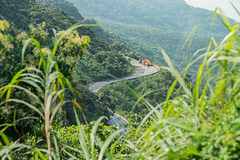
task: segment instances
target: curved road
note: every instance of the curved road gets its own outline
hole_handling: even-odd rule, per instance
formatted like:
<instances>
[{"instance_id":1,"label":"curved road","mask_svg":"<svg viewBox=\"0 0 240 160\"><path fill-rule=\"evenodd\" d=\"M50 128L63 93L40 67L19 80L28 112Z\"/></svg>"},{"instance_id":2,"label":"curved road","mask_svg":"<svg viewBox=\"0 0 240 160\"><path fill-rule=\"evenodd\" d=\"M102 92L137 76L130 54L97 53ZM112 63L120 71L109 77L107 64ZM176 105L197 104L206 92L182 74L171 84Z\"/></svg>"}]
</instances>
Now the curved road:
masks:
<instances>
[{"instance_id":1,"label":"curved road","mask_svg":"<svg viewBox=\"0 0 240 160\"><path fill-rule=\"evenodd\" d=\"M151 75L158 72L159 71L159 67L155 65L151 66L147 66L142 64L138 61L134 59L132 59L131 62L132 65L135 66L135 73L133 75L125 77L118 79L111 80L107 81L96 82L92 84L89 85L89 89L93 92L96 92L102 87L106 84L109 84L114 83L120 81L124 79L134 79L140 77Z\"/></svg>"},{"instance_id":2,"label":"curved road","mask_svg":"<svg viewBox=\"0 0 240 160\"><path fill-rule=\"evenodd\" d=\"M120 136L124 136L126 132L126 127L125 127L127 123L122 121L121 118L114 116L110 116L110 121L109 119L108 124L111 126L115 126L113 125L117 126L115 125L120 126L120 129L124 129L124 131L120 132L119 136L120 134Z\"/></svg>"},{"instance_id":3,"label":"curved road","mask_svg":"<svg viewBox=\"0 0 240 160\"><path fill-rule=\"evenodd\" d=\"M160 68L159 67L155 65L151 66L147 66L140 63L139 62L139 61L133 59L132 58L131 63L135 68L135 72L133 75L118 79L106 81L96 82L94 84L90 84L89 87L91 91L96 92L102 87L106 84L109 84L114 83L120 81L124 79L134 79L140 77L146 76L154 74L158 72ZM119 115L113 112L111 109L107 108L109 111L109 112L113 114L113 116L110 116L110 121L109 119L108 124L112 126L115 125L119 125L121 129L125 129L125 130L120 133L119 135L122 136L126 133L126 127L125 127L128 122L126 119Z\"/></svg>"}]
</instances>

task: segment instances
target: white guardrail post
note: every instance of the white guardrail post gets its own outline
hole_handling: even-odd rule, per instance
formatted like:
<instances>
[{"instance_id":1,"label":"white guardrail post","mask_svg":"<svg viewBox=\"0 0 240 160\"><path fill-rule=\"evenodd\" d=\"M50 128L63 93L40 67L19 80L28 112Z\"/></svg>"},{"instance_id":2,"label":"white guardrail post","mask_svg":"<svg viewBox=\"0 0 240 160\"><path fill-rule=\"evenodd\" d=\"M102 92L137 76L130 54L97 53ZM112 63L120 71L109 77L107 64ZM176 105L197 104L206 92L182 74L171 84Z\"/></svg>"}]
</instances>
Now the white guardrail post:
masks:
<instances>
[{"instance_id":1,"label":"white guardrail post","mask_svg":"<svg viewBox=\"0 0 240 160\"><path fill-rule=\"evenodd\" d=\"M116 117L120 118L122 122L123 121L126 125L127 124L129 123L126 118L124 118L118 114L116 113L112 114Z\"/></svg>"}]
</instances>

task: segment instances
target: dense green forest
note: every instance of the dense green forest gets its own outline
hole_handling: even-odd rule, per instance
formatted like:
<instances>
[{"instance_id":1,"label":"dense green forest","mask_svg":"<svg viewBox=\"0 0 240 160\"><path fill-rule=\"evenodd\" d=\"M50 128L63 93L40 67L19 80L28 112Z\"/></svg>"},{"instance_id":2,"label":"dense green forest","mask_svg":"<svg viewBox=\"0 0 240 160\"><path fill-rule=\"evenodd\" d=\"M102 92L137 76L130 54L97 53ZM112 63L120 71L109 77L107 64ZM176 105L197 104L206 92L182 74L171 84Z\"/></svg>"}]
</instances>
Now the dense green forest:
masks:
<instances>
[{"instance_id":1,"label":"dense green forest","mask_svg":"<svg viewBox=\"0 0 240 160\"><path fill-rule=\"evenodd\" d=\"M69 7L74 8L68 1L54 1L57 7L62 7L60 12L56 7L49 8L34 1L29 1L25 0L20 2L12 1L2 1L1 3L0 16L10 22L10 29L3 31L10 36L12 42L9 51L4 53L1 58L1 67L4 68L0 71L1 87L7 84L15 73L27 66L35 66L38 62L39 56L36 56L37 52L33 44L28 50L34 49L33 53L30 51L26 53L25 63L21 65L21 54L24 40L30 38L34 38L40 41L42 47L48 48L52 48L54 33L52 29L56 29L56 32L63 30L78 22L77 20L80 15L76 9L71 12L72 17L69 17L63 10L69 10ZM90 36L88 51L81 52L77 46L70 45L76 40L66 41L61 47L62 51L57 53L64 56L58 58L58 64L65 76L72 80L72 84L76 87L79 92L85 92L84 99L89 111L87 115L90 120L94 120L103 115L106 115L105 110L101 109L101 105L96 101L98 97L89 91L87 85L91 82L106 79L110 79L113 77L120 77L128 75L133 72L133 68L129 62L120 54L122 50L117 44L109 45L106 41L98 39L93 31L88 27L81 27L77 30L79 34L74 35L79 37L86 36ZM73 112L72 113L71 106L67 105L66 109L68 118L70 125L76 121L71 121ZM11 116L14 112L14 109L6 115L2 115L11 121Z\"/></svg>"},{"instance_id":2,"label":"dense green forest","mask_svg":"<svg viewBox=\"0 0 240 160\"><path fill-rule=\"evenodd\" d=\"M141 0L134 0L130 1L126 0L119 1L115 0L110 1L106 0L101 1L95 0L67 0L73 3L85 17L92 17L96 19L99 24L103 25L105 29L117 33L125 41L135 48L136 50L145 54L145 56L141 55L141 58L149 57L156 62L163 64L166 64L162 56L159 52L158 45L165 49L171 58L180 70L184 68L194 52L201 48L204 48L209 42L210 37L213 36L218 40L222 39L227 30L220 24L219 20L215 21L214 25L211 25L213 12L198 8L191 7L184 2L184 0L153 0L149 1ZM196 34L190 42L186 44L184 43L194 27L200 24L209 24L198 28ZM195 72L196 68L192 67L189 71Z\"/></svg>"},{"instance_id":3,"label":"dense green forest","mask_svg":"<svg viewBox=\"0 0 240 160\"><path fill-rule=\"evenodd\" d=\"M52 8L56 8L63 11L68 15L76 19L77 20L81 21L84 20L84 19L78 10L73 4L68 2L69 1L63 0L55 0L57 1L53 0L36 0L36 2L38 2L42 4L44 4Z\"/></svg>"},{"instance_id":4,"label":"dense green forest","mask_svg":"<svg viewBox=\"0 0 240 160\"><path fill-rule=\"evenodd\" d=\"M43 5L40 5L34 1L24 1L20 2L19 6L16 7L16 4L14 4L14 1L3 1L1 11L1 16L7 20L11 23L13 23L12 26L16 26L16 29L12 29L14 30L18 29L22 29L26 31L29 30L29 25L31 24L35 25L40 23L45 22L47 31L49 32L51 37L53 34L52 29L54 28L58 30L63 30L78 22L71 18L64 12L59 11L55 8L49 8ZM95 54L99 52L106 51L110 52L113 51L113 54L122 49L117 48L113 46L113 47L109 46L106 41L97 39L94 32L90 29L86 27L82 27L78 31L80 35L85 35L89 36L91 40L90 45L92 46L89 50L91 54ZM69 2L65 1L55 1L55 5L62 7L61 9L64 10L64 8L60 5L67 3L66 8L68 9ZM123 74L127 75L127 74L131 73L131 69L129 68L130 64L128 66L128 72L123 66L122 68L126 70ZM102 72L106 72L109 74L115 73L107 70ZM10 12L11 10L15 10L15 12ZM74 13L77 15L77 9ZM13 33L14 36L17 33ZM125 60L123 63L127 63ZM109 75L106 78L110 77ZM45 1L40 1L43 2ZM73 17L76 18L78 17ZM100 63L95 63L98 64Z\"/></svg>"},{"instance_id":5,"label":"dense green forest","mask_svg":"<svg viewBox=\"0 0 240 160\"><path fill-rule=\"evenodd\" d=\"M146 77L141 77L136 79L130 80L124 80L120 82L112 84L107 85L101 88L97 93L101 102L106 106L110 108L121 115L128 117L127 116L135 114L146 115L150 111L146 107L143 101L139 102L133 110L132 110L138 98L133 92L129 92L129 87L139 94L141 96L146 95L145 99L155 106L162 102L166 99L168 90L171 86L175 79L171 74L171 73L165 70L161 70L154 75ZM179 94L182 93L179 89L179 83L175 88L173 93L170 98L175 97ZM191 81L189 76L186 80L187 83Z\"/></svg>"},{"instance_id":6,"label":"dense green forest","mask_svg":"<svg viewBox=\"0 0 240 160\"><path fill-rule=\"evenodd\" d=\"M184 43L187 35L196 23L211 23L211 18L206 18L212 13L189 7L182 1L142 1L107 1L87 0L83 5L89 10L89 14L95 13L109 17L109 25L115 23L110 20L115 18L117 26L125 26L126 33L113 33L109 33L100 27L95 27L96 23L94 19L83 19L81 15L85 16L86 11L82 13L76 1L71 0L78 8L65 0L23 0L19 1L9 0L0 0L0 138L0 159L39 159L43 160L76 159L88 160L99 159L128 159L132 160L159 159L168 160L177 159L239 159L240 141L240 91L239 84L240 62L239 58L240 44L239 24L228 20L220 10L222 25L225 29L219 26L199 30L193 39L189 39L185 49L179 41ZM138 58L138 55L151 57L160 62L164 59L166 65L161 65L159 72L148 77L143 77L132 80L124 80L120 82L104 86L97 94L91 92L88 86L90 82L127 76L133 73L134 69L130 62L122 55L127 55ZM127 126L107 126L106 123L109 118L107 107L119 113L128 118ZM194 63L189 63L184 72L178 72L180 60L184 63L188 61L191 56L187 54L202 48L206 48L196 55ZM98 2L102 9L96 12L94 8ZM189 70L195 70L196 74L189 75ZM126 36L128 43L122 40L122 36ZM125 13L121 12L121 7L125 7ZM155 44L156 39L163 48ZM161 28L158 23L164 23ZM189 43L193 47L188 49ZM136 17L137 13L142 16ZM170 16L176 18L171 20ZM159 34L164 38L159 38Z\"/></svg>"},{"instance_id":7,"label":"dense green forest","mask_svg":"<svg viewBox=\"0 0 240 160\"><path fill-rule=\"evenodd\" d=\"M77 7L78 7L80 12L86 17L101 17L110 20L114 20L117 22L121 22L127 24L146 25L159 28L164 29L168 28L168 30L188 32L196 25L204 23L211 23L213 12L198 8L191 7L183 1L165 0L153 0L147 1L141 0L137 1L133 0L129 1L124 0L122 1L113 0L111 4L109 0L98 1L100 0L90 0L86 1L70 0ZM207 33L209 32L201 28L201 31ZM223 27L219 27L223 29Z\"/></svg>"}]
</instances>

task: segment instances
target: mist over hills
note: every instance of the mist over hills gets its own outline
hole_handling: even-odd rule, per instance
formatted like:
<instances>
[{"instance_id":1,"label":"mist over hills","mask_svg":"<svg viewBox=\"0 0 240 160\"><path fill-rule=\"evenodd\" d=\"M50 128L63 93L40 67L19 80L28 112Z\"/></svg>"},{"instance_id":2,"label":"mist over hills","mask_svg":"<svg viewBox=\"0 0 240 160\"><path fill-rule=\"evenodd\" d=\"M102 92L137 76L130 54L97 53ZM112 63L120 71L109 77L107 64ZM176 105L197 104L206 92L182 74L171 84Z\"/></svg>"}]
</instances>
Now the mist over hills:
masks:
<instances>
[{"instance_id":1,"label":"mist over hills","mask_svg":"<svg viewBox=\"0 0 240 160\"><path fill-rule=\"evenodd\" d=\"M151 0L147 1L141 0L133 0L129 1L125 0L120 1L114 0L80 0L68 0L75 4L83 15L85 17L96 17L97 20L103 18L107 20L111 20L116 22L120 22L128 24L145 25L154 27L158 27L164 29L169 28L167 29L175 31L179 30L188 32L196 25L203 23L211 23L212 16L212 12L202 9L197 9L188 5L182 0L178 1L170 0Z\"/></svg>"}]
</instances>

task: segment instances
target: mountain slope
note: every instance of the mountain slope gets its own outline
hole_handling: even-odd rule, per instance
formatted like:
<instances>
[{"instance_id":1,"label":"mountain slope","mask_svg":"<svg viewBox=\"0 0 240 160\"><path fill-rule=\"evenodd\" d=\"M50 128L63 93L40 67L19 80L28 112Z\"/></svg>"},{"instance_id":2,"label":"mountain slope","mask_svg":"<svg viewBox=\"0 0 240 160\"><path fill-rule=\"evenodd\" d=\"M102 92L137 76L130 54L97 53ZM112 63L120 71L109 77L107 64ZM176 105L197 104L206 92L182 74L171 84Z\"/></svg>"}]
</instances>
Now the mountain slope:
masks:
<instances>
[{"instance_id":1,"label":"mountain slope","mask_svg":"<svg viewBox=\"0 0 240 160\"><path fill-rule=\"evenodd\" d=\"M63 11L69 15L69 16L73 17L77 20L81 20L80 21L84 20L84 19L80 13L79 13L77 8L71 3L67 2L69 1L63 0L47 0L49 1L43 0L36 0L36 2L40 2L39 3L48 5L51 8L58 8L58 9Z\"/></svg>"},{"instance_id":2,"label":"mountain slope","mask_svg":"<svg viewBox=\"0 0 240 160\"><path fill-rule=\"evenodd\" d=\"M144 25L166 29L173 31L181 31L188 32L196 25L204 23L210 23L212 19L212 12L207 10L195 8L190 6L186 4L184 0L151 0L147 1L143 0L124 0L120 1L114 0L80 0L68 0L76 5L82 14L86 17L91 17L102 18L113 21L128 24Z\"/></svg>"},{"instance_id":3,"label":"mountain slope","mask_svg":"<svg viewBox=\"0 0 240 160\"><path fill-rule=\"evenodd\" d=\"M33 0L31 0L25 1L27 0L20 1L10 0L4 1L6 0L1 0L0 11L0 16L5 19L13 23L14 25L17 29L28 30L29 28L29 24L38 24L44 22L46 22L47 29L49 29L49 30L53 28L60 29L65 29L67 28L76 22L76 21L66 15L67 14L56 9L49 8L43 5L40 5Z\"/></svg>"},{"instance_id":4,"label":"mountain slope","mask_svg":"<svg viewBox=\"0 0 240 160\"><path fill-rule=\"evenodd\" d=\"M77 30L80 36L89 36L91 39L89 51L78 64L75 69L75 72L69 73L66 74L73 75L73 79L72 83L80 93L84 93L84 99L87 105L89 113L88 112L89 120L93 120L105 114L103 109L100 109L100 104L96 101L98 97L89 91L88 87L86 85L90 82L94 80L111 78L112 76L119 77L127 75L133 73L133 68L131 64L121 55L116 47L108 45L106 41L98 39L93 31L88 27L82 27ZM69 16L64 12L59 10L56 8L50 8L45 5L41 5L33 0L23 0L19 1L11 0L0 0L0 15L1 19L5 19L10 22L11 29L15 45L13 50L9 54L9 58L14 57L15 60L17 56L18 59L13 62L16 64L10 63L6 60L2 65L5 66L3 70L0 71L0 79L7 79L6 76L10 77L18 71L20 64L21 58L20 58L22 46L23 45L16 42L17 36L20 32L24 33L22 35L30 36L31 34L29 26L31 23L35 27L42 26L38 24L45 22L46 26L42 29L50 33L50 34L46 36L46 44L42 44L40 41L42 47L45 46L52 48L51 43L53 39L53 34L52 29L54 28L58 31L65 30L74 24L79 23L75 19ZM13 70L5 70L6 66L12 66ZM68 71L68 68L63 66L58 66L63 68L64 70ZM70 111L68 117L74 117ZM7 81L1 84L2 85L8 83L8 79ZM72 98L70 94L68 98ZM74 122L70 120L70 124ZM116 61L109 61L113 59ZM18 40L19 38L22 36L18 36ZM120 62L121 66L118 66ZM72 106L66 108L71 108ZM81 100L78 101L81 103ZM102 59L100 58L105 57Z\"/></svg>"},{"instance_id":5,"label":"mountain slope","mask_svg":"<svg viewBox=\"0 0 240 160\"><path fill-rule=\"evenodd\" d=\"M140 51L144 53L148 57L159 63L164 63L163 58L159 52L158 45L160 45L170 56L179 68L183 68L193 52L197 51L198 49L206 46L213 35L217 39L221 39L226 32L226 29L217 21L214 26L203 26L199 28L195 37L192 42L194 44L190 48L183 46L186 39L190 32L192 31L193 27L199 24L210 24L212 20L213 12L188 6L183 0L152 0L148 1L142 0L123 0L119 1L115 0L80 0L82 1L74 0L67 0L73 3L85 17L92 17L94 18L107 29L118 33L122 39L126 41ZM188 55L188 57L183 57L183 55Z\"/></svg>"}]
</instances>

